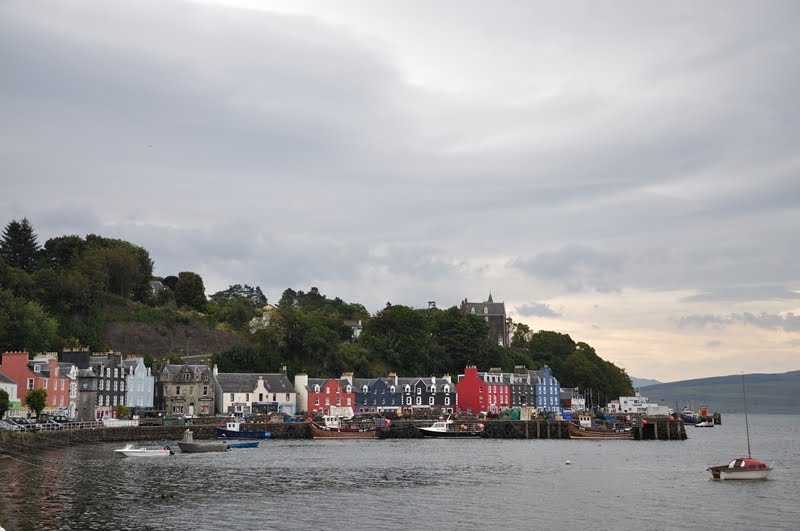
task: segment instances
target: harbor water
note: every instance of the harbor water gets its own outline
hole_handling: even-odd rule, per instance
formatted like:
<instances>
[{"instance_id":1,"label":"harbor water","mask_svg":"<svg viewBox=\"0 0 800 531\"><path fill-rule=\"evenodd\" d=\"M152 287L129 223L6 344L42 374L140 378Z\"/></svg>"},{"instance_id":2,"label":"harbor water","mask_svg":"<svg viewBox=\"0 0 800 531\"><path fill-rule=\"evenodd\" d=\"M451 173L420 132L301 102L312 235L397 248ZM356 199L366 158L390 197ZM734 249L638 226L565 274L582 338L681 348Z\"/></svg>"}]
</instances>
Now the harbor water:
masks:
<instances>
[{"instance_id":1,"label":"harbor water","mask_svg":"<svg viewBox=\"0 0 800 531\"><path fill-rule=\"evenodd\" d=\"M749 415L752 456L771 462L775 468L767 481L711 481L705 469L747 453L744 415L722 415L723 425L712 428L687 427L687 441L485 440L402 439L393 440L267 440L255 449L237 449L224 453L180 454L174 441L162 441L176 449L176 456L151 459L123 458L113 453L121 444L78 445L23 453L7 451L0 461L0 525L7 530L46 529L184 530L411 529L421 528L466 530L500 526L505 529L799 529L800 513L800 415Z\"/></svg>"}]
</instances>

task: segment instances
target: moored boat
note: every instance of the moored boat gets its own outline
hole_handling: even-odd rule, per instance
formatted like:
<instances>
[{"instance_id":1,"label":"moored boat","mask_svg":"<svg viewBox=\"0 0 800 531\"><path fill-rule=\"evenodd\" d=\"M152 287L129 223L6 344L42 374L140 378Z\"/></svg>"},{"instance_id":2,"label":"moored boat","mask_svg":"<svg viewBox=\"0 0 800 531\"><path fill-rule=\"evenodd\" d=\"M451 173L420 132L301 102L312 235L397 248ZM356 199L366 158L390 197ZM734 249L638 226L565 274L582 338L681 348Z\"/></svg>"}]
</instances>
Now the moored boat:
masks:
<instances>
[{"instance_id":1,"label":"moored boat","mask_svg":"<svg viewBox=\"0 0 800 531\"><path fill-rule=\"evenodd\" d=\"M634 440L634 435L633 431L629 429L621 430L595 428L578 426L570 422L568 426L570 438L581 439L598 439L621 440Z\"/></svg>"},{"instance_id":2,"label":"moored boat","mask_svg":"<svg viewBox=\"0 0 800 531\"><path fill-rule=\"evenodd\" d=\"M359 439L373 439L378 437L378 431L375 426L365 427L334 427L318 424L315 422L311 422L310 425L313 437L318 438Z\"/></svg>"},{"instance_id":3,"label":"moored boat","mask_svg":"<svg viewBox=\"0 0 800 531\"><path fill-rule=\"evenodd\" d=\"M228 445L224 442L194 442L193 437L193 433L191 430L187 429L184 433L182 440L178 442L179 447L182 452L187 453L216 452L223 452L228 450Z\"/></svg>"},{"instance_id":4,"label":"moored boat","mask_svg":"<svg viewBox=\"0 0 800 531\"><path fill-rule=\"evenodd\" d=\"M144 457L148 458L153 457L166 457L174 454L169 446L155 448L143 447L136 447L132 444L129 443L123 448L115 450L115 453L124 457Z\"/></svg>"},{"instance_id":5,"label":"moored boat","mask_svg":"<svg viewBox=\"0 0 800 531\"><path fill-rule=\"evenodd\" d=\"M419 428L420 432L426 437L445 438L478 438L483 436L484 426L481 424L461 422L457 423L448 417L447 419L440 419L434 422L431 426Z\"/></svg>"},{"instance_id":6,"label":"moored boat","mask_svg":"<svg viewBox=\"0 0 800 531\"><path fill-rule=\"evenodd\" d=\"M734 459L726 465L714 466L705 469L710 473L713 480L759 480L766 479L772 469L770 465L763 461L753 459L751 453L745 382L742 374L742 388L746 431L747 443L747 457L742 457Z\"/></svg>"},{"instance_id":7,"label":"moored boat","mask_svg":"<svg viewBox=\"0 0 800 531\"><path fill-rule=\"evenodd\" d=\"M248 430L241 430L241 423L236 419L231 419L226 422L226 427L224 428L216 427L216 433L218 438L223 438L227 439L232 438L255 439L263 439L271 437L271 432L266 431Z\"/></svg>"},{"instance_id":8,"label":"moored boat","mask_svg":"<svg viewBox=\"0 0 800 531\"><path fill-rule=\"evenodd\" d=\"M706 470L710 472L712 479L717 480L743 480L766 479L769 473L772 469L767 463L747 457L733 459L728 465L710 467Z\"/></svg>"},{"instance_id":9,"label":"moored boat","mask_svg":"<svg viewBox=\"0 0 800 531\"><path fill-rule=\"evenodd\" d=\"M705 427L709 427L713 428L715 426L714 425L713 421L702 421L695 424L694 423L694 427L704 428Z\"/></svg>"},{"instance_id":10,"label":"moored boat","mask_svg":"<svg viewBox=\"0 0 800 531\"><path fill-rule=\"evenodd\" d=\"M258 440L252 441L242 441L230 442L227 444L230 449L249 448L257 448L261 442Z\"/></svg>"}]
</instances>

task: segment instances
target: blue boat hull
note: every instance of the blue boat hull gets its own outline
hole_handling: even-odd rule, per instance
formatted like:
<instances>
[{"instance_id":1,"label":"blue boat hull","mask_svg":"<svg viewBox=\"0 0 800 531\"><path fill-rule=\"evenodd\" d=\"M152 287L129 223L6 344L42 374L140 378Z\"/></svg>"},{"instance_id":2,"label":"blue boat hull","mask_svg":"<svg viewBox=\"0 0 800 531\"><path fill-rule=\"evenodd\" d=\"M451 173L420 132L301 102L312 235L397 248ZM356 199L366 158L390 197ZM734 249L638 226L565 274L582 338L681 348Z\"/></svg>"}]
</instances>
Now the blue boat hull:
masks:
<instances>
[{"instance_id":1,"label":"blue boat hull","mask_svg":"<svg viewBox=\"0 0 800 531\"><path fill-rule=\"evenodd\" d=\"M232 449L235 448L254 448L259 447L260 441L250 441L244 442L234 442L228 443L228 447Z\"/></svg>"},{"instance_id":2,"label":"blue boat hull","mask_svg":"<svg viewBox=\"0 0 800 531\"><path fill-rule=\"evenodd\" d=\"M271 437L271 433L262 431L241 431L229 430L222 428L216 428L217 436L219 438L229 439L233 438L244 439L265 439Z\"/></svg>"}]
</instances>

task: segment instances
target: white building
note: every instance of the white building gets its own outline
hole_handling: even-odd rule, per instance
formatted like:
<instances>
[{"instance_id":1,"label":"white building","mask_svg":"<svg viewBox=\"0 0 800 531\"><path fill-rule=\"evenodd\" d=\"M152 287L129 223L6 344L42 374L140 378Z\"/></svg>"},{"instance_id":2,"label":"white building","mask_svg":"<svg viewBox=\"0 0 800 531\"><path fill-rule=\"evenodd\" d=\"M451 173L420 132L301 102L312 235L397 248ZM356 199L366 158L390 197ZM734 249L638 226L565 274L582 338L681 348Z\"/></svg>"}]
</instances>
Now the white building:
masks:
<instances>
[{"instance_id":1,"label":"white building","mask_svg":"<svg viewBox=\"0 0 800 531\"><path fill-rule=\"evenodd\" d=\"M125 370L126 380L126 403L129 408L141 408L150 409L154 407L155 379L151 372L151 368L146 367L143 358L140 357L123 360L123 366Z\"/></svg>"},{"instance_id":2,"label":"white building","mask_svg":"<svg viewBox=\"0 0 800 531\"><path fill-rule=\"evenodd\" d=\"M215 367L215 408L218 413L227 414L278 413L290 415L295 415L297 408L297 398L295 390L285 373L268 373L264 374L246 373L217 373Z\"/></svg>"}]
</instances>

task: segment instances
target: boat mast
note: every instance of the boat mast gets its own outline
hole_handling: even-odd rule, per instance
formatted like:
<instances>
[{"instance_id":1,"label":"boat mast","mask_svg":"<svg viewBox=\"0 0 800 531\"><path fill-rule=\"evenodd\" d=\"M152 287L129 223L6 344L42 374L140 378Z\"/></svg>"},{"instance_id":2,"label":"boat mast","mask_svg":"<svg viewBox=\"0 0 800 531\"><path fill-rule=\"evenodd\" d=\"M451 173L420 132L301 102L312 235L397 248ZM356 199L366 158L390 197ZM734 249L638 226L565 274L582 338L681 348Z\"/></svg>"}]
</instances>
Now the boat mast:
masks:
<instances>
[{"instance_id":1,"label":"boat mast","mask_svg":"<svg viewBox=\"0 0 800 531\"><path fill-rule=\"evenodd\" d=\"M742 380L743 396L745 417L746 427L747 440L748 458L751 458L751 452L749 434L749 428L746 397L746 392L744 378L744 374L742 374Z\"/></svg>"}]
</instances>

